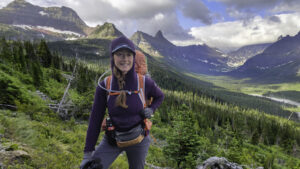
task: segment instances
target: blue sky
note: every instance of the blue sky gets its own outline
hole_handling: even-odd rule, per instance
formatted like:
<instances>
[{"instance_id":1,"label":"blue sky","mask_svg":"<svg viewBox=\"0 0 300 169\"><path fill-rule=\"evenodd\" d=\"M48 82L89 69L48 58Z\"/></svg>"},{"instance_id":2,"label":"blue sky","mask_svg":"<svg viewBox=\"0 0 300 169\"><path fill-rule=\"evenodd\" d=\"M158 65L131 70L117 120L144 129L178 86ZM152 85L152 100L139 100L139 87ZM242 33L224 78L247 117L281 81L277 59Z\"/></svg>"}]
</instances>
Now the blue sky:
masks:
<instances>
[{"instance_id":1,"label":"blue sky","mask_svg":"<svg viewBox=\"0 0 300 169\"><path fill-rule=\"evenodd\" d=\"M166 38L177 45L203 44L204 43L212 47L218 48L224 51L230 51L246 45L275 42L280 35L284 36L289 35L293 36L300 31L300 0L26 0L32 4L45 7L56 6L66 6L74 9L83 20L90 26L100 25L106 22L114 23L119 30L129 37L135 32L139 30L154 36L157 31L161 30ZM0 4L0 8L5 6L13 0L1 0Z\"/></svg>"}]
</instances>

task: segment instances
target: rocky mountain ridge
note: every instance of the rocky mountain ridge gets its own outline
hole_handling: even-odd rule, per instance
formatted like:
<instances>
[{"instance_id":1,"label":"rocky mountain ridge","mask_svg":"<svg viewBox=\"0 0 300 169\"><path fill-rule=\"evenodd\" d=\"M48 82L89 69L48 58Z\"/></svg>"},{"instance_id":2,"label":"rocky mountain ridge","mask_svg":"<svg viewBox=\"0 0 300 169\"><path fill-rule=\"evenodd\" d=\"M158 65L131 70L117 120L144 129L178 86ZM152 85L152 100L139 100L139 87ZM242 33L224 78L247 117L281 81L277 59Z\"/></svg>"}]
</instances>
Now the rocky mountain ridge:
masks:
<instances>
[{"instance_id":1,"label":"rocky mountain ridge","mask_svg":"<svg viewBox=\"0 0 300 169\"><path fill-rule=\"evenodd\" d=\"M261 53L269 46L272 44L270 43L263 43L265 44L260 44L250 45L244 46L235 51L233 51L227 54L228 60L228 65L232 67L237 67L243 65L246 61L252 57Z\"/></svg>"},{"instance_id":2,"label":"rocky mountain ridge","mask_svg":"<svg viewBox=\"0 0 300 169\"><path fill-rule=\"evenodd\" d=\"M276 42L272 44L264 50L264 52L253 57L246 61L244 65L231 73L236 76L245 77L249 77L260 80L266 80L276 82L280 81L282 82L288 80L294 80L299 81L300 79L299 75L300 65L300 31L297 35L293 36L287 36L280 39Z\"/></svg>"},{"instance_id":3,"label":"rocky mountain ridge","mask_svg":"<svg viewBox=\"0 0 300 169\"><path fill-rule=\"evenodd\" d=\"M7 5L5 8L0 9L0 22L5 24L14 25L24 25L37 26L52 27L59 30L70 31L77 33L81 35L85 35L84 30L87 26L84 21L82 21L75 11L70 8L66 7L51 7L45 8L33 5L29 3L24 0L15 0Z\"/></svg>"},{"instance_id":4,"label":"rocky mountain ridge","mask_svg":"<svg viewBox=\"0 0 300 169\"><path fill-rule=\"evenodd\" d=\"M32 38L36 39L45 38L50 41L61 40L69 40L81 38L96 38L109 39L117 37L123 35L113 24L109 23L105 23L101 26L99 25L95 27L89 27L78 15L73 9L64 6L60 7L48 7L46 8L34 5L23 0L14 0L5 7L0 10L0 22L3 28L0 28L0 35L2 35L9 39L31 40L33 39L29 37L25 36L17 37L13 35L20 34L26 34L29 30ZM1 31L5 29L9 29L12 31L6 31L6 34ZM11 25L12 26L16 27L11 29Z\"/></svg>"},{"instance_id":5,"label":"rocky mountain ridge","mask_svg":"<svg viewBox=\"0 0 300 169\"><path fill-rule=\"evenodd\" d=\"M136 45L138 47L147 53L165 62L169 65L175 67L179 70L196 73L211 74L217 74L222 72L230 70L226 63L226 59L222 53L206 45L177 46L173 44L164 37L161 31L158 31L155 36L151 36L147 34L140 31L138 31L130 38Z\"/></svg>"}]
</instances>

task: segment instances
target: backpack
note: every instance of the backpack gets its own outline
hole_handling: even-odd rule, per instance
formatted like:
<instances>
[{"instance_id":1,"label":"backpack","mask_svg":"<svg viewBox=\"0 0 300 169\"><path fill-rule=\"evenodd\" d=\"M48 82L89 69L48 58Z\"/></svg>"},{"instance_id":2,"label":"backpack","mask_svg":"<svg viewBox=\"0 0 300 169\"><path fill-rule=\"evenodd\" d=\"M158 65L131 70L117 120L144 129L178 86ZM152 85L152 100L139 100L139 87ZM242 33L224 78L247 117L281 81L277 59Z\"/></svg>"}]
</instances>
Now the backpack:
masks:
<instances>
[{"instance_id":1,"label":"backpack","mask_svg":"<svg viewBox=\"0 0 300 169\"><path fill-rule=\"evenodd\" d=\"M134 51L136 52L135 59L135 71L140 74L142 75L146 75L148 72L146 57L141 51L137 50Z\"/></svg>"}]
</instances>

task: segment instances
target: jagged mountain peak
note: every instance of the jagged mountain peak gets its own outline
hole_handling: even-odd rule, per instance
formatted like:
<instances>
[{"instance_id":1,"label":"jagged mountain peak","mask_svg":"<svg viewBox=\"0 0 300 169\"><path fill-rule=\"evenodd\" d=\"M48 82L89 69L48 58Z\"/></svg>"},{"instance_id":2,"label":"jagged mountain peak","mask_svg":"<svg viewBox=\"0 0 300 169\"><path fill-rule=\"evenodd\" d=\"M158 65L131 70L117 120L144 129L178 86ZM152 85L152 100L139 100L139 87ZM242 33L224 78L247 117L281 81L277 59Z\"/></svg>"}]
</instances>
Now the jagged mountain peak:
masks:
<instances>
[{"instance_id":1,"label":"jagged mountain peak","mask_svg":"<svg viewBox=\"0 0 300 169\"><path fill-rule=\"evenodd\" d=\"M146 33L143 32L138 30L139 31L137 31L132 35L131 39L138 38L145 38L143 37L147 38L151 38L151 36Z\"/></svg>"},{"instance_id":2,"label":"jagged mountain peak","mask_svg":"<svg viewBox=\"0 0 300 169\"><path fill-rule=\"evenodd\" d=\"M166 39L163 34L161 30L160 30L156 33L155 38L156 39L168 44L171 44L171 42Z\"/></svg>"},{"instance_id":3,"label":"jagged mountain peak","mask_svg":"<svg viewBox=\"0 0 300 169\"><path fill-rule=\"evenodd\" d=\"M31 4L24 0L15 0L11 2L6 6L8 7L12 7L20 5L31 5Z\"/></svg>"},{"instance_id":4,"label":"jagged mountain peak","mask_svg":"<svg viewBox=\"0 0 300 169\"><path fill-rule=\"evenodd\" d=\"M108 27L112 27L112 28L116 29L115 25L113 23L105 22L102 26ZM99 24L98 26L100 26Z\"/></svg>"},{"instance_id":5,"label":"jagged mountain peak","mask_svg":"<svg viewBox=\"0 0 300 169\"><path fill-rule=\"evenodd\" d=\"M123 33L122 33L117 29L115 25L111 23L106 22L102 25L97 25L91 32L88 36L88 38L92 38L109 39L113 39L115 38L123 35Z\"/></svg>"},{"instance_id":6,"label":"jagged mountain peak","mask_svg":"<svg viewBox=\"0 0 300 169\"><path fill-rule=\"evenodd\" d=\"M155 37L157 38L161 38L165 39L161 30L160 30L156 33Z\"/></svg>"},{"instance_id":7,"label":"jagged mountain peak","mask_svg":"<svg viewBox=\"0 0 300 169\"><path fill-rule=\"evenodd\" d=\"M151 44L156 43L154 44L159 44L161 46L174 46L173 44L166 39L163 35L161 31L158 31L154 37L148 34L141 31L138 31L134 33L131 38L134 42L134 43L139 44L142 42L146 42Z\"/></svg>"},{"instance_id":8,"label":"jagged mountain peak","mask_svg":"<svg viewBox=\"0 0 300 169\"><path fill-rule=\"evenodd\" d=\"M32 8L30 9L35 8L42 8L38 6L36 6L24 0L14 0L5 7L4 8L9 9L13 9L28 8Z\"/></svg>"}]
</instances>

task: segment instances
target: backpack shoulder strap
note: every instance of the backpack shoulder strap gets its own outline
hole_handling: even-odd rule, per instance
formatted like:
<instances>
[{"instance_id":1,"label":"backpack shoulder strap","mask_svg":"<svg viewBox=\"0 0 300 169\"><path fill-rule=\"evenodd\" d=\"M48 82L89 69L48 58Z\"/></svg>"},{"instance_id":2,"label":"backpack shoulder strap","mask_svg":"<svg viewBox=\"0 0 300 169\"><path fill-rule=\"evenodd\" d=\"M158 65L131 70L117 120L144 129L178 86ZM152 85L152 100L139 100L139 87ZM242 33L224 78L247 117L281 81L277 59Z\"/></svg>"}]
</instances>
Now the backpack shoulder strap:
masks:
<instances>
[{"instance_id":1,"label":"backpack shoulder strap","mask_svg":"<svg viewBox=\"0 0 300 169\"><path fill-rule=\"evenodd\" d=\"M110 75L111 76L106 77L104 81L106 89L109 90L111 90L112 85L111 87L112 81L112 76ZM107 102L110 96L110 93L112 92L109 92L107 96Z\"/></svg>"},{"instance_id":2,"label":"backpack shoulder strap","mask_svg":"<svg viewBox=\"0 0 300 169\"><path fill-rule=\"evenodd\" d=\"M140 74L137 74L138 78L138 92L139 90L138 94L142 102L144 108L146 108L146 104L145 91L145 87L144 89L145 85L145 76Z\"/></svg>"}]
</instances>

